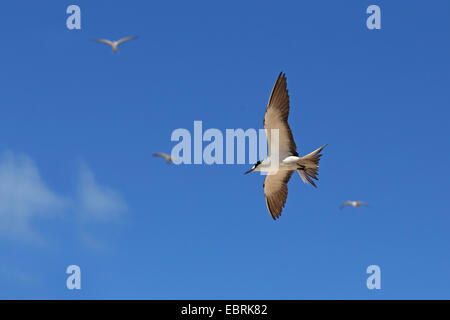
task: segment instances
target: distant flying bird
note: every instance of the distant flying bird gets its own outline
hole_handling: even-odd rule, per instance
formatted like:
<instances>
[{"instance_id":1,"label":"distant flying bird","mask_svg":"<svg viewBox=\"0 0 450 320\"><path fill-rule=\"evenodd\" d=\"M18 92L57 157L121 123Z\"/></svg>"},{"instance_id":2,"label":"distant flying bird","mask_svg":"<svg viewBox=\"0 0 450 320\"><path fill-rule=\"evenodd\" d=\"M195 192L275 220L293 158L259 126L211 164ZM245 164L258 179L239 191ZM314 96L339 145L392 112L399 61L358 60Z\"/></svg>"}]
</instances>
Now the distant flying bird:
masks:
<instances>
[{"instance_id":1,"label":"distant flying bird","mask_svg":"<svg viewBox=\"0 0 450 320\"><path fill-rule=\"evenodd\" d=\"M340 209L344 209L343 208L350 205L354 207L355 208L357 208L361 206L362 205L369 207L370 206L366 203L362 201L347 201L345 202L341 205Z\"/></svg>"},{"instance_id":2,"label":"distant flying bird","mask_svg":"<svg viewBox=\"0 0 450 320\"><path fill-rule=\"evenodd\" d=\"M126 37L116 41L112 41L105 39L95 39L95 41L102 43L104 43L110 45L112 48L113 52L118 52L118 45L130 40L136 39L138 37L136 36L132 36L130 37Z\"/></svg>"},{"instance_id":3,"label":"distant flying bird","mask_svg":"<svg viewBox=\"0 0 450 320\"><path fill-rule=\"evenodd\" d=\"M289 98L285 74L280 73L272 90L267 107L264 119L264 126L269 146L268 157L261 161L256 162L250 170L244 173L246 174L255 171L262 171L270 173L266 178L263 185L267 208L274 220L280 217L287 198L288 191L287 184L294 171L297 171L304 183L309 183L316 187L316 185L311 178L317 180L319 162L321 155L320 153L326 145L321 147L307 155L302 157L296 152L296 147L291 130L287 122L289 114ZM279 154L272 154L271 145L271 129L279 129ZM278 155L278 162L279 166L273 165L271 159L275 160Z\"/></svg>"},{"instance_id":4,"label":"distant flying bird","mask_svg":"<svg viewBox=\"0 0 450 320\"><path fill-rule=\"evenodd\" d=\"M172 157L169 155L164 153L158 152L160 153L154 153L153 156L157 157L161 157L165 159L167 164L168 164L172 161Z\"/></svg>"}]
</instances>

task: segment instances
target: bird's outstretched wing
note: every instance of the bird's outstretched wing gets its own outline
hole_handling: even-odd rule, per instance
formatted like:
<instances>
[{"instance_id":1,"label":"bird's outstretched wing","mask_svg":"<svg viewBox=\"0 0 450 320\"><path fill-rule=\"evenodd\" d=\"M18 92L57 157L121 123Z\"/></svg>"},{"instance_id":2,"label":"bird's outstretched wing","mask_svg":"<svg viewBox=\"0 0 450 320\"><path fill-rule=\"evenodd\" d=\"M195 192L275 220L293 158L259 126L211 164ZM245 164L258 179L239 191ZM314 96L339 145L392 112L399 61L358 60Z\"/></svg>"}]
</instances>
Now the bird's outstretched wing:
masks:
<instances>
[{"instance_id":1,"label":"bird's outstretched wing","mask_svg":"<svg viewBox=\"0 0 450 320\"><path fill-rule=\"evenodd\" d=\"M131 37L126 37L119 40L117 42L118 45L122 43L130 40L137 39L137 36L129 36Z\"/></svg>"},{"instance_id":2,"label":"bird's outstretched wing","mask_svg":"<svg viewBox=\"0 0 450 320\"><path fill-rule=\"evenodd\" d=\"M113 46L113 42L109 40L105 39L94 39L94 41L110 45L111 46Z\"/></svg>"},{"instance_id":3,"label":"bird's outstretched wing","mask_svg":"<svg viewBox=\"0 0 450 320\"><path fill-rule=\"evenodd\" d=\"M264 126L269 146L269 154L271 154L271 129L279 129L279 151L280 155L285 155L289 154L294 155L298 155L296 149L296 145L293 138L292 133L287 121L288 119L290 106L289 105L289 97L287 87L286 77L284 73L281 72L277 79L270 96L264 119Z\"/></svg>"},{"instance_id":4,"label":"bird's outstretched wing","mask_svg":"<svg viewBox=\"0 0 450 320\"><path fill-rule=\"evenodd\" d=\"M165 159L166 161L166 163L170 163L171 159L171 156L168 155L164 153L158 152L159 153L154 153L153 156L157 157L161 157Z\"/></svg>"},{"instance_id":5,"label":"bird's outstretched wing","mask_svg":"<svg viewBox=\"0 0 450 320\"><path fill-rule=\"evenodd\" d=\"M340 209L343 209L345 206L352 205L352 201L347 201L343 203L340 207Z\"/></svg>"},{"instance_id":6,"label":"bird's outstretched wing","mask_svg":"<svg viewBox=\"0 0 450 320\"><path fill-rule=\"evenodd\" d=\"M287 197L288 191L287 184L293 172L293 171L284 170L280 170L275 174L271 175L267 175L267 176L264 182L264 191L266 202L267 207L273 219L275 220L281 216L282 208L284 207Z\"/></svg>"},{"instance_id":7,"label":"bird's outstretched wing","mask_svg":"<svg viewBox=\"0 0 450 320\"><path fill-rule=\"evenodd\" d=\"M371 207L365 202L363 201L359 201L356 203L360 206L363 205L367 207Z\"/></svg>"}]
</instances>

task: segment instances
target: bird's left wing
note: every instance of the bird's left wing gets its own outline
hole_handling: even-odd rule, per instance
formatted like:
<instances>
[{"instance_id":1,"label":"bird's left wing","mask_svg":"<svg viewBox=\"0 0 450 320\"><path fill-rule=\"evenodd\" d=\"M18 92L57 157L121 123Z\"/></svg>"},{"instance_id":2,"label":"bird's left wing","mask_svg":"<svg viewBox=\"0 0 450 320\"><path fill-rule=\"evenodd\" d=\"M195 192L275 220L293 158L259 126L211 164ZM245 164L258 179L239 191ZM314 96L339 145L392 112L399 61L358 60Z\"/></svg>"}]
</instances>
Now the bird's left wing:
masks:
<instances>
[{"instance_id":1,"label":"bird's left wing","mask_svg":"<svg viewBox=\"0 0 450 320\"><path fill-rule=\"evenodd\" d=\"M137 36L133 36L129 37L126 37L121 39L116 42L119 44L120 44L127 41L135 39L137 39Z\"/></svg>"},{"instance_id":2,"label":"bird's left wing","mask_svg":"<svg viewBox=\"0 0 450 320\"><path fill-rule=\"evenodd\" d=\"M157 157L161 157L165 159L167 163L168 162L170 161L170 156L164 153L160 152L156 153L154 153L153 156Z\"/></svg>"},{"instance_id":3,"label":"bird's left wing","mask_svg":"<svg viewBox=\"0 0 450 320\"><path fill-rule=\"evenodd\" d=\"M105 39L95 39L94 41L107 44L111 46L113 46L113 42L109 40Z\"/></svg>"},{"instance_id":4,"label":"bird's left wing","mask_svg":"<svg viewBox=\"0 0 450 320\"><path fill-rule=\"evenodd\" d=\"M296 149L297 148L290 128L288 124L289 108L290 110L289 101L289 97L287 87L286 77L284 73L280 73L274 86L271 93L265 115L264 120L264 126L269 146L269 154L271 154L271 129L279 129L279 151L280 155L298 155Z\"/></svg>"},{"instance_id":5,"label":"bird's left wing","mask_svg":"<svg viewBox=\"0 0 450 320\"><path fill-rule=\"evenodd\" d=\"M264 192L266 200L266 204L269 211L273 219L275 220L281 216L282 208L284 207L287 197L288 191L287 184L290 178L294 171L288 170L279 170L276 174L268 175L267 176L264 182Z\"/></svg>"},{"instance_id":6,"label":"bird's left wing","mask_svg":"<svg viewBox=\"0 0 450 320\"><path fill-rule=\"evenodd\" d=\"M345 206L350 205L353 203L351 201L347 201L343 203L340 207L340 209L343 209Z\"/></svg>"}]
</instances>

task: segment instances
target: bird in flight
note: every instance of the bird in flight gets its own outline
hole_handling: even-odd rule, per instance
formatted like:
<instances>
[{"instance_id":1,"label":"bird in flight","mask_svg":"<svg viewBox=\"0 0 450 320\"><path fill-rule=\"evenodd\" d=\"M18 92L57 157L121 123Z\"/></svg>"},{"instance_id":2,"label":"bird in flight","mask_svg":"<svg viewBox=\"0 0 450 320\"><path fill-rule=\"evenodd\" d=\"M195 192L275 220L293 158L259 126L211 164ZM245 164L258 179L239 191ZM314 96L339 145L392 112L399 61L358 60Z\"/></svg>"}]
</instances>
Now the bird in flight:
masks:
<instances>
[{"instance_id":1,"label":"bird in flight","mask_svg":"<svg viewBox=\"0 0 450 320\"><path fill-rule=\"evenodd\" d=\"M304 183L309 183L315 187L317 186L312 179L318 180L317 176L322 149L326 147L325 145L307 155L300 157L296 150L296 145L290 128L287 122L290 110L286 78L285 74L281 72L276 81L271 93L264 118L264 126L269 146L268 157L261 161L256 162L245 174L255 171L261 171L269 173L265 179L263 187L268 210L274 220L280 217L287 198L288 191L287 184L291 177L294 171L297 171ZM278 152L271 150L271 129L278 129L279 136L278 147Z\"/></svg>"},{"instance_id":2,"label":"bird in flight","mask_svg":"<svg viewBox=\"0 0 450 320\"><path fill-rule=\"evenodd\" d=\"M164 153L158 152L159 153L154 153L153 156L157 157L161 157L165 159L167 164L168 164L172 161L172 157L169 155Z\"/></svg>"},{"instance_id":3,"label":"bird in flight","mask_svg":"<svg viewBox=\"0 0 450 320\"><path fill-rule=\"evenodd\" d=\"M354 208L358 208L362 205L369 207L370 206L366 203L362 201L348 201L344 202L341 206L340 209L344 209L343 208L350 205L354 207Z\"/></svg>"},{"instance_id":4,"label":"bird in flight","mask_svg":"<svg viewBox=\"0 0 450 320\"><path fill-rule=\"evenodd\" d=\"M110 45L112 48L113 52L118 52L118 45L130 40L136 39L138 37L136 36L132 36L130 37L126 37L116 41L112 41L105 39L95 39L95 41L102 43L104 43Z\"/></svg>"}]
</instances>

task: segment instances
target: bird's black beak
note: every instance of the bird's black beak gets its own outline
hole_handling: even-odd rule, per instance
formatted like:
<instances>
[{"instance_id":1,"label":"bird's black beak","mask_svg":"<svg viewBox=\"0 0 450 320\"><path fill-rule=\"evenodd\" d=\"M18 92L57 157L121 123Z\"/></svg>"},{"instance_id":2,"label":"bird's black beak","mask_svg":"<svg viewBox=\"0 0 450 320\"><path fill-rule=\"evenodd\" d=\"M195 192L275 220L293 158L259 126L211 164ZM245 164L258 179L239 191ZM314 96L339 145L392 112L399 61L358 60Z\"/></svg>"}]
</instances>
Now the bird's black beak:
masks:
<instances>
[{"instance_id":1,"label":"bird's black beak","mask_svg":"<svg viewBox=\"0 0 450 320\"><path fill-rule=\"evenodd\" d=\"M253 168L249 170L244 173L244 175L249 173L255 170Z\"/></svg>"}]
</instances>

